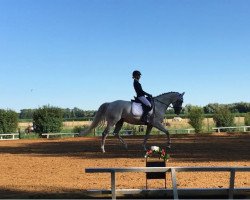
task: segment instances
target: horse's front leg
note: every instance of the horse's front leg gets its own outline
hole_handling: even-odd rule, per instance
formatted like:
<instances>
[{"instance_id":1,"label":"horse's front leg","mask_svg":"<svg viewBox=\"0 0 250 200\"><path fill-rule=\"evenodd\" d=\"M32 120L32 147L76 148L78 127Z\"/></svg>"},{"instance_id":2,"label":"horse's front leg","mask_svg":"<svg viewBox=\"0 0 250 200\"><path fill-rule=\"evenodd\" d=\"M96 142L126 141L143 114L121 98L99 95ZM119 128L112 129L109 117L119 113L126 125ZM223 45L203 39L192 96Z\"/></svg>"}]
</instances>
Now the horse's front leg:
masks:
<instances>
[{"instance_id":1,"label":"horse's front leg","mask_svg":"<svg viewBox=\"0 0 250 200\"><path fill-rule=\"evenodd\" d=\"M146 133L144 138L143 147L145 151L147 150L146 145L148 139L153 126L151 125L147 125Z\"/></svg>"},{"instance_id":2,"label":"horse's front leg","mask_svg":"<svg viewBox=\"0 0 250 200\"><path fill-rule=\"evenodd\" d=\"M163 132L167 135L167 146L165 147L170 148L171 146L171 141L169 132L162 123L158 122L157 122L153 124L154 127Z\"/></svg>"}]
</instances>

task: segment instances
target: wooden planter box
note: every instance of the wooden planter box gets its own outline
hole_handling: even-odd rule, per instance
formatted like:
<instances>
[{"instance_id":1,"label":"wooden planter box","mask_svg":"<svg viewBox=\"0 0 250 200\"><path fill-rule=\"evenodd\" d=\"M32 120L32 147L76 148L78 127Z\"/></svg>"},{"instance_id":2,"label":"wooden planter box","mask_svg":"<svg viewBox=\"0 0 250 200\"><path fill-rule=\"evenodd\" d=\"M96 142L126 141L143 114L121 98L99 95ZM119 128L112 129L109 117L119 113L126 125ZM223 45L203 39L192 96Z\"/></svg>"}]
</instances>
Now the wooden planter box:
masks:
<instances>
[{"instance_id":1,"label":"wooden planter box","mask_svg":"<svg viewBox=\"0 0 250 200\"><path fill-rule=\"evenodd\" d=\"M148 187L148 179L164 179L165 181L165 189L166 187L166 172L147 172L146 175L146 190ZM166 162L164 160L157 158L146 158L146 167L166 167Z\"/></svg>"}]
</instances>

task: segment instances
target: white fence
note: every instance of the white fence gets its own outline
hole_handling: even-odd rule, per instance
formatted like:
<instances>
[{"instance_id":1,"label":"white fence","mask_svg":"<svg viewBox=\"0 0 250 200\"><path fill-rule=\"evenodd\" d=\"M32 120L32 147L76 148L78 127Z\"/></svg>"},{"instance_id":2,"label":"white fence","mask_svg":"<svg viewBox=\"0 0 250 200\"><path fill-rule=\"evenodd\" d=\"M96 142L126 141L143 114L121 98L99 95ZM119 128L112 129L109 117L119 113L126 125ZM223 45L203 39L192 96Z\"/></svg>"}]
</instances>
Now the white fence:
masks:
<instances>
[{"instance_id":1,"label":"white fence","mask_svg":"<svg viewBox=\"0 0 250 200\"><path fill-rule=\"evenodd\" d=\"M221 130L226 129L231 130L235 130L240 131L247 132L247 129L250 128L250 126L236 126L232 127L215 127L211 129L216 130L219 132L221 132Z\"/></svg>"},{"instance_id":2,"label":"white fence","mask_svg":"<svg viewBox=\"0 0 250 200\"><path fill-rule=\"evenodd\" d=\"M19 139L19 133L7 133L3 134L0 134L0 140L15 140Z\"/></svg>"},{"instance_id":3,"label":"white fence","mask_svg":"<svg viewBox=\"0 0 250 200\"><path fill-rule=\"evenodd\" d=\"M46 136L47 140L48 138L49 140L50 136L61 136L59 137L66 136L76 137L74 136L80 134L78 133L42 133L42 136Z\"/></svg>"},{"instance_id":4,"label":"white fence","mask_svg":"<svg viewBox=\"0 0 250 200\"><path fill-rule=\"evenodd\" d=\"M133 167L129 168L86 168L85 171L87 173L111 173L111 189L112 199L116 199L116 194L139 194L144 191L140 189L124 189L116 190L116 173L137 172L145 172L143 173L152 172L161 172L165 173L170 172L172 181L172 189L164 189L168 194L171 193L173 194L171 195L174 199L178 199L180 194L187 194L192 196L192 194L198 194L223 195L227 194L229 199L233 199L234 194L238 194L242 192L250 192L250 187L246 188L235 188L234 183L235 185L235 176L236 172L250 172L250 167ZM177 188L177 180L176 173L179 172L230 172L229 184L229 188L189 188L187 189ZM88 192L97 192L97 190L91 190ZM102 192L99 190L100 194Z\"/></svg>"}]
</instances>

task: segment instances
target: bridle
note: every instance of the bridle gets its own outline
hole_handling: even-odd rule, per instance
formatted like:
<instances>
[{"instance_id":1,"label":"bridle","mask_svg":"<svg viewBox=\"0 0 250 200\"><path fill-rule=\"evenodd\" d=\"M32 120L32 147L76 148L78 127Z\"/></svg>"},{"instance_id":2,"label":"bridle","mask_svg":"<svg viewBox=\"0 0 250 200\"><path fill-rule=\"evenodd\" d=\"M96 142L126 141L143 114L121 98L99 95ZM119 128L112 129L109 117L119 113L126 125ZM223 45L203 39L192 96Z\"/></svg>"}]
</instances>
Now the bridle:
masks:
<instances>
[{"instance_id":1,"label":"bridle","mask_svg":"<svg viewBox=\"0 0 250 200\"><path fill-rule=\"evenodd\" d=\"M155 103L153 102L157 101L165 106L166 106L166 108L170 107L170 108L174 109L175 113L177 108L175 105L174 107L172 103L168 104L165 103L155 98L151 97L151 101L153 109L153 116L155 116ZM183 102L183 98L179 99L176 101L181 101L181 104ZM181 106L180 109L182 109ZM179 107L178 108L179 110Z\"/></svg>"},{"instance_id":2,"label":"bridle","mask_svg":"<svg viewBox=\"0 0 250 200\"><path fill-rule=\"evenodd\" d=\"M173 105L172 107L169 103L169 105L157 99L153 99L164 105L168 107L174 108L173 107Z\"/></svg>"},{"instance_id":3,"label":"bridle","mask_svg":"<svg viewBox=\"0 0 250 200\"><path fill-rule=\"evenodd\" d=\"M157 99L152 99L155 100L164 105L171 108L173 108L175 107L170 104L169 105Z\"/></svg>"}]
</instances>

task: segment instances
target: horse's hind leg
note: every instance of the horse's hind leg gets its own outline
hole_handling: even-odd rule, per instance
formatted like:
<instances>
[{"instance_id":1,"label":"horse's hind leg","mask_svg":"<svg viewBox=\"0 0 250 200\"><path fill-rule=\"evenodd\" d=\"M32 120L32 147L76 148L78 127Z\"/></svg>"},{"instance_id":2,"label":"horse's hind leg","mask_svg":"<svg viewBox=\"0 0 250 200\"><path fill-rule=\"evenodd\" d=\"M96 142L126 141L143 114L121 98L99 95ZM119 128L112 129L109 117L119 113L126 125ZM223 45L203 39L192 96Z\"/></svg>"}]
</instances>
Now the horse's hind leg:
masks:
<instances>
[{"instance_id":1,"label":"horse's hind leg","mask_svg":"<svg viewBox=\"0 0 250 200\"><path fill-rule=\"evenodd\" d=\"M116 136L119 140L124 146L127 150L127 145L125 141L123 139L119 134L120 131L122 127L124 122L123 119L121 119L116 123L115 128L113 133L115 137Z\"/></svg>"},{"instance_id":2,"label":"horse's hind leg","mask_svg":"<svg viewBox=\"0 0 250 200\"><path fill-rule=\"evenodd\" d=\"M108 125L107 126L103 132L102 135L101 149L104 154L105 152L105 147L104 149L105 143L105 141L110 131L111 127L112 126Z\"/></svg>"}]
</instances>

